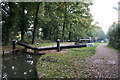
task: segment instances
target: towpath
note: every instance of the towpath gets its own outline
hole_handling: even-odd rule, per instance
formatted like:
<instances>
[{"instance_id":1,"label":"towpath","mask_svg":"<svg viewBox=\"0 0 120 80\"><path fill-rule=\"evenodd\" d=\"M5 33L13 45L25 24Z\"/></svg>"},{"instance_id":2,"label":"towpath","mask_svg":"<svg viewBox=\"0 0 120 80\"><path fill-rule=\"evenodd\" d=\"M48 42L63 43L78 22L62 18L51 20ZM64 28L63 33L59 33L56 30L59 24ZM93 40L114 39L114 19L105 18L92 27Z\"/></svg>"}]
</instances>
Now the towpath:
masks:
<instances>
[{"instance_id":1,"label":"towpath","mask_svg":"<svg viewBox=\"0 0 120 80\"><path fill-rule=\"evenodd\" d=\"M88 68L87 72L89 72L89 77L96 78L118 78L118 69L119 71L118 66L118 52L110 48L106 47L107 44L105 43L101 44L96 48L96 54L95 55L88 58L87 61L88 62L87 67Z\"/></svg>"}]
</instances>

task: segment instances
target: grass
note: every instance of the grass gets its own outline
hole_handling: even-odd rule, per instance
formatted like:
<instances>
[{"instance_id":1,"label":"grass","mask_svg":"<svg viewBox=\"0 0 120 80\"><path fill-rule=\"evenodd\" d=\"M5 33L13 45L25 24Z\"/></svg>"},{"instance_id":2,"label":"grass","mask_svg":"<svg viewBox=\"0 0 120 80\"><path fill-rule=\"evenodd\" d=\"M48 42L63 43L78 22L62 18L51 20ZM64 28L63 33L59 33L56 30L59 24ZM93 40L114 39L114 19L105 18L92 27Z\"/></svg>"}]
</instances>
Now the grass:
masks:
<instances>
[{"instance_id":1,"label":"grass","mask_svg":"<svg viewBox=\"0 0 120 80\"><path fill-rule=\"evenodd\" d=\"M56 43L55 42L52 42L48 43L42 43L38 45L31 45L29 46L35 47L48 46L56 45ZM5 46L1 46L0 48L2 48L4 50L11 50L12 49L12 45L9 45ZM16 45L17 49L21 48L25 48L22 46Z\"/></svg>"},{"instance_id":2,"label":"grass","mask_svg":"<svg viewBox=\"0 0 120 80\"><path fill-rule=\"evenodd\" d=\"M112 47L112 46L108 44L107 47L117 51L120 53L120 49L116 49Z\"/></svg>"},{"instance_id":3,"label":"grass","mask_svg":"<svg viewBox=\"0 0 120 80\"><path fill-rule=\"evenodd\" d=\"M52 42L48 43L41 43L37 45L31 45L29 46L35 47L48 46L53 46L57 44L56 42ZM60 44L70 43L70 42L61 42ZM72 43L74 42L71 42L71 44Z\"/></svg>"},{"instance_id":4,"label":"grass","mask_svg":"<svg viewBox=\"0 0 120 80\"><path fill-rule=\"evenodd\" d=\"M4 46L0 47L1 49L7 51L11 51L12 49L12 45L8 45L10 46ZM23 47L18 45L17 44L16 49L21 49L25 47Z\"/></svg>"},{"instance_id":5,"label":"grass","mask_svg":"<svg viewBox=\"0 0 120 80\"><path fill-rule=\"evenodd\" d=\"M38 59L37 65L36 67L38 72L39 72L41 73L37 75L40 77L45 78L82 78L86 76L87 72L88 71L84 71L85 69L85 59L95 54L95 49L99 44L100 43L95 43L95 46L93 47L76 48L69 49L69 52L63 54L61 53L51 53L44 55Z\"/></svg>"},{"instance_id":6,"label":"grass","mask_svg":"<svg viewBox=\"0 0 120 80\"><path fill-rule=\"evenodd\" d=\"M29 46L36 47L47 46L55 45L57 44L53 42L51 43L44 43L36 45L31 45Z\"/></svg>"},{"instance_id":7,"label":"grass","mask_svg":"<svg viewBox=\"0 0 120 80\"><path fill-rule=\"evenodd\" d=\"M56 42L47 42L47 43L40 43L39 45L28 45L33 47L41 47L41 46L53 46L57 44ZM7 45L7 46L0 46L0 49L2 49L2 50L12 50L12 45ZM21 48L24 48L23 46L20 46L20 45L16 45L16 49L21 49ZM68 42L62 42L60 44L68 43ZM72 41L71 43L73 43ZM70 43L70 42L69 42Z\"/></svg>"}]
</instances>

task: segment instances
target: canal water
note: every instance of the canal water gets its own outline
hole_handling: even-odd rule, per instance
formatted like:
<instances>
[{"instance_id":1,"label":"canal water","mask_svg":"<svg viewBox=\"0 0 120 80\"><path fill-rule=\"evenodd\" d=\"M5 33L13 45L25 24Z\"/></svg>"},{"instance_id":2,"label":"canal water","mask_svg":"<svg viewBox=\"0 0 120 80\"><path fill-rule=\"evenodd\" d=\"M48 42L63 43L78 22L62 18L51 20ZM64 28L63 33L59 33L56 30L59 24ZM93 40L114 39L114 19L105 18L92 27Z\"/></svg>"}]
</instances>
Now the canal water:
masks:
<instances>
[{"instance_id":1,"label":"canal water","mask_svg":"<svg viewBox=\"0 0 120 80\"><path fill-rule=\"evenodd\" d=\"M13 53L3 56L2 65L2 78L3 80L7 80L11 78L22 78L26 79L35 78L37 79L37 73L35 67L36 61L37 63L38 57L39 59L41 55L32 55L25 53L18 53L13 55Z\"/></svg>"}]
</instances>

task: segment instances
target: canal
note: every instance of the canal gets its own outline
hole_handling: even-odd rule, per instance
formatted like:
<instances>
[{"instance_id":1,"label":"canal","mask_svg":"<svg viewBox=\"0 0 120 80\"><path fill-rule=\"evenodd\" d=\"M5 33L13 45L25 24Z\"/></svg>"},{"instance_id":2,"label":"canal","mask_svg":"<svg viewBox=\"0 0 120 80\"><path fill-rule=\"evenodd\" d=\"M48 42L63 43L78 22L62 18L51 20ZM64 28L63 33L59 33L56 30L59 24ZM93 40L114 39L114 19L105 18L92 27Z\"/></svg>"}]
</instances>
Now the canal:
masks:
<instances>
[{"instance_id":1,"label":"canal","mask_svg":"<svg viewBox=\"0 0 120 80\"><path fill-rule=\"evenodd\" d=\"M41 55L32 55L24 53L19 53L15 54L11 53L10 54L4 55L2 59L2 79L5 80L3 79L7 80L11 78L24 78L25 79L34 78L39 79L37 77L37 73L35 68L36 66L35 65L38 59L38 57L39 59Z\"/></svg>"}]
</instances>

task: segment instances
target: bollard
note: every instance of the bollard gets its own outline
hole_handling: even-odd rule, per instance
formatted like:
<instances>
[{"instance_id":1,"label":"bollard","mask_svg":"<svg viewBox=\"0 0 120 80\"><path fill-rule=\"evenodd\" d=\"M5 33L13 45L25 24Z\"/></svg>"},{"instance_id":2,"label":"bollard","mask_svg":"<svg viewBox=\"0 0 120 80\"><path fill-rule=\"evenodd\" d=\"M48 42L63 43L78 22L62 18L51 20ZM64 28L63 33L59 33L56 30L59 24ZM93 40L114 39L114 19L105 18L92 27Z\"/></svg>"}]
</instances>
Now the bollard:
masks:
<instances>
[{"instance_id":1,"label":"bollard","mask_svg":"<svg viewBox=\"0 0 120 80\"><path fill-rule=\"evenodd\" d=\"M39 53L38 48L34 48L34 53Z\"/></svg>"},{"instance_id":2,"label":"bollard","mask_svg":"<svg viewBox=\"0 0 120 80\"><path fill-rule=\"evenodd\" d=\"M12 41L13 43L12 47L13 51L12 51L14 54L16 46L16 41L14 40Z\"/></svg>"},{"instance_id":3,"label":"bollard","mask_svg":"<svg viewBox=\"0 0 120 80\"><path fill-rule=\"evenodd\" d=\"M27 48L25 47L23 51L23 52L27 52Z\"/></svg>"},{"instance_id":4,"label":"bollard","mask_svg":"<svg viewBox=\"0 0 120 80\"><path fill-rule=\"evenodd\" d=\"M3 57L4 55L4 50L2 55Z\"/></svg>"},{"instance_id":5,"label":"bollard","mask_svg":"<svg viewBox=\"0 0 120 80\"><path fill-rule=\"evenodd\" d=\"M60 49L60 41L61 40L57 39L57 50L59 53Z\"/></svg>"}]
</instances>

